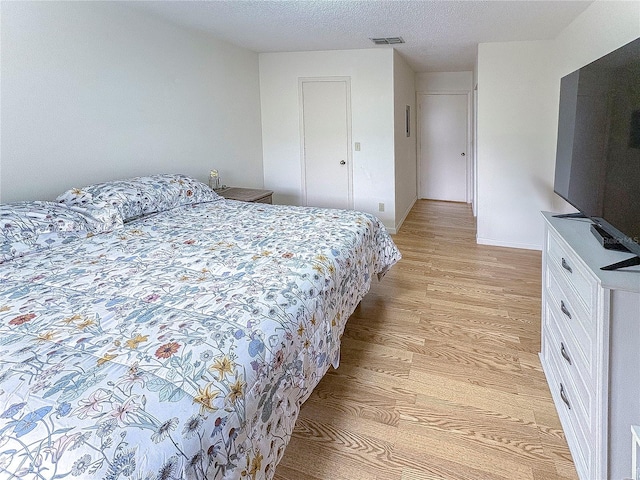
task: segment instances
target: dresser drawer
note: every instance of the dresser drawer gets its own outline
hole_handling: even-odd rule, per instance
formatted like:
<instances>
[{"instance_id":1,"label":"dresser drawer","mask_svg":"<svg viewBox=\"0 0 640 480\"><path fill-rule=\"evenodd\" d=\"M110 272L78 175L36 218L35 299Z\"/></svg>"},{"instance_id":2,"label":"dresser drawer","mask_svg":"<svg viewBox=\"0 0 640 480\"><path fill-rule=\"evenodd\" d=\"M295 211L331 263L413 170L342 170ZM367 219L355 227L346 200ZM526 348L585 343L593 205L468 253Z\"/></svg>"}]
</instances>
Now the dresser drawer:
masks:
<instances>
[{"instance_id":1,"label":"dresser drawer","mask_svg":"<svg viewBox=\"0 0 640 480\"><path fill-rule=\"evenodd\" d=\"M579 355L583 369L591 380L595 375L595 352L596 348L595 341L597 335L595 319L586 313L582 304L577 298L572 290L565 284L566 280L556 272L549 268L546 273L546 291L544 308L548 308L547 317L549 322L554 323L560 336L570 347L575 357Z\"/></svg>"},{"instance_id":2,"label":"dresser drawer","mask_svg":"<svg viewBox=\"0 0 640 480\"><path fill-rule=\"evenodd\" d=\"M573 408L583 424L582 428L586 434L591 434L594 403L595 382L589 376L585 375L585 370L583 360L575 351L575 346L570 339L564 337L556 327L553 311L547 310L547 314L550 320L543 328L545 354L551 360L563 381L566 389L571 391L571 402Z\"/></svg>"},{"instance_id":3,"label":"dresser drawer","mask_svg":"<svg viewBox=\"0 0 640 480\"><path fill-rule=\"evenodd\" d=\"M550 229L547 234L547 261L548 267L558 272L564 278L566 282L574 291L578 299L583 305L588 316L591 316L594 309L594 305L596 297L597 283L586 270L575 254L564 246Z\"/></svg>"},{"instance_id":4,"label":"dresser drawer","mask_svg":"<svg viewBox=\"0 0 640 480\"><path fill-rule=\"evenodd\" d=\"M581 418L582 414L576 407L575 402L577 395L570 381L566 376L566 371L558 366L556 359L552 352L554 347L550 341L544 342L541 358L543 367L556 408L561 421L564 433L578 474L581 479L593 479L594 457L593 436L587 434L585 419Z\"/></svg>"}]
</instances>

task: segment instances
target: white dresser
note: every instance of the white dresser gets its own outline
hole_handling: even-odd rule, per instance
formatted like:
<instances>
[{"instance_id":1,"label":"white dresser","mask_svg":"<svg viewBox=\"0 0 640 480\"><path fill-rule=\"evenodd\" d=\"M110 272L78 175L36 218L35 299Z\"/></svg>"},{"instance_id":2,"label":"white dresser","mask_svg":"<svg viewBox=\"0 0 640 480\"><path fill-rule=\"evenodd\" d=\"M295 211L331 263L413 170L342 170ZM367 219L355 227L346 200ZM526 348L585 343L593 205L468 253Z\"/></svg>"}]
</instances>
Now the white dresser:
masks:
<instances>
[{"instance_id":1,"label":"white dresser","mask_svg":"<svg viewBox=\"0 0 640 480\"><path fill-rule=\"evenodd\" d=\"M584 480L622 479L631 477L631 424L640 424L640 267L608 272L599 268L632 256L628 254L604 250L589 230L589 222L585 219L558 219L545 212L545 243L543 253L542 327L541 361L579 477Z\"/></svg>"}]
</instances>

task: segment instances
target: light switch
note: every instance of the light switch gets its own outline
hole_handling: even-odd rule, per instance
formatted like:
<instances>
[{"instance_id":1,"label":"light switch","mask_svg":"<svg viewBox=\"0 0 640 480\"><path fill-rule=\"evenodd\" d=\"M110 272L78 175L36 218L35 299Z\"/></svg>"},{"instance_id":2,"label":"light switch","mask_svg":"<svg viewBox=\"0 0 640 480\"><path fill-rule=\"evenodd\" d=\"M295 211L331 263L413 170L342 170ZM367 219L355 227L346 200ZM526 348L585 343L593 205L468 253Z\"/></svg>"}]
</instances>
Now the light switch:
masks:
<instances>
[{"instance_id":1,"label":"light switch","mask_svg":"<svg viewBox=\"0 0 640 480\"><path fill-rule=\"evenodd\" d=\"M355 142L355 151L360 151L361 149L360 142Z\"/></svg>"}]
</instances>

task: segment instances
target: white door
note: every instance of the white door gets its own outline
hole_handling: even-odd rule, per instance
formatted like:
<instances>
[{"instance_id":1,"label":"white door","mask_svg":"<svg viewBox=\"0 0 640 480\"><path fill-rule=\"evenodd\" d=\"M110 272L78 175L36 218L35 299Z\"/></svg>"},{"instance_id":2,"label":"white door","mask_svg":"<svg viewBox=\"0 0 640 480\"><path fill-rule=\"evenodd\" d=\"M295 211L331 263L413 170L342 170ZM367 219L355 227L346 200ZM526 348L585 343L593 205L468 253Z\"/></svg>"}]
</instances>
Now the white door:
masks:
<instances>
[{"instance_id":1,"label":"white door","mask_svg":"<svg viewBox=\"0 0 640 480\"><path fill-rule=\"evenodd\" d=\"M452 201L467 202L467 124L468 120L467 111L468 98L466 94L423 94L419 98L420 132L420 198Z\"/></svg>"},{"instance_id":2,"label":"white door","mask_svg":"<svg viewBox=\"0 0 640 480\"><path fill-rule=\"evenodd\" d=\"M347 209L352 207L351 195L350 126L350 112L349 83L347 79L333 80L301 80L302 113L303 171L306 206Z\"/></svg>"}]
</instances>

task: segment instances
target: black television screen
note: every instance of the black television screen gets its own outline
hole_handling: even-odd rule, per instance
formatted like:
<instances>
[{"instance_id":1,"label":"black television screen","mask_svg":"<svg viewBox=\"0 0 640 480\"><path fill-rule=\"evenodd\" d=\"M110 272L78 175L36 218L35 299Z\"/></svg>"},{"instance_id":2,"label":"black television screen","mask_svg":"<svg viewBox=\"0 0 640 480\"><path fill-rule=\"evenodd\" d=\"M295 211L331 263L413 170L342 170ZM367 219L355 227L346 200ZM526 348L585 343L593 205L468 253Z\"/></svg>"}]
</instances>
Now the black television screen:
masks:
<instances>
[{"instance_id":1,"label":"black television screen","mask_svg":"<svg viewBox=\"0 0 640 480\"><path fill-rule=\"evenodd\" d=\"M630 251L640 256L640 38L562 78L561 83L554 191L610 234Z\"/></svg>"}]
</instances>

